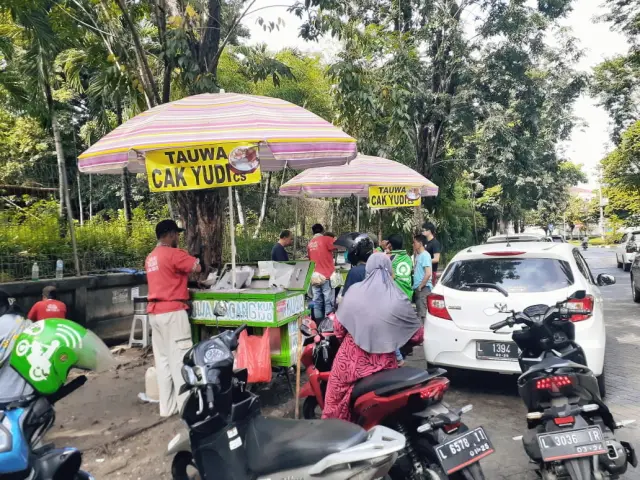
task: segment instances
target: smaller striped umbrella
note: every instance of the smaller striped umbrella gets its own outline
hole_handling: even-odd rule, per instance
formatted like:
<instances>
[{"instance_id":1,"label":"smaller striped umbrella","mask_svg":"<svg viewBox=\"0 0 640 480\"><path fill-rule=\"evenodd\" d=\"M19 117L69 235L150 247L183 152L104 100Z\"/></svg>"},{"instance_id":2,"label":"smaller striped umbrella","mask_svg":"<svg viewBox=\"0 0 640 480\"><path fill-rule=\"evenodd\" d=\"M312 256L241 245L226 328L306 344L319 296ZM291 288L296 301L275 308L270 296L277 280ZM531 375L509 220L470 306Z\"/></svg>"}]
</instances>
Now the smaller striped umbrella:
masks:
<instances>
[{"instance_id":1,"label":"smaller striped umbrella","mask_svg":"<svg viewBox=\"0 0 640 480\"><path fill-rule=\"evenodd\" d=\"M438 196L438 186L416 171L406 165L387 159L360 154L347 165L325 167L310 169L302 172L289 181L282 185L279 191L280 195L294 197L337 198L355 196L359 199L369 197L369 187L376 186L392 186L420 188L421 196Z\"/></svg>"}]
</instances>

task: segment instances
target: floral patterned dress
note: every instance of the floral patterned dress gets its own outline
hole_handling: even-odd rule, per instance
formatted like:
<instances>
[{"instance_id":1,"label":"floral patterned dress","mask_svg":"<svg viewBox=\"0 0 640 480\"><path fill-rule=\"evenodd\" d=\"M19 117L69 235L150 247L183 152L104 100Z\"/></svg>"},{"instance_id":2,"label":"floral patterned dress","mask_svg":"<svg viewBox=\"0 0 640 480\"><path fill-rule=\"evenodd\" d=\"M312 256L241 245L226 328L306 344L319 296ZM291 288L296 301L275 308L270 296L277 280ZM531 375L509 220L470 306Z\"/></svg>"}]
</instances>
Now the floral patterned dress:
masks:
<instances>
[{"instance_id":1,"label":"floral patterned dress","mask_svg":"<svg viewBox=\"0 0 640 480\"><path fill-rule=\"evenodd\" d=\"M324 419L333 418L352 421L352 415L350 401L351 393L356 382L374 373L384 370L398 368L398 364L395 352L385 353L368 353L357 345L352 337L335 317L334 322L334 333L342 342L334 360L326 391L324 408L322 418ZM420 344L423 338L424 330L421 326L408 343Z\"/></svg>"}]
</instances>

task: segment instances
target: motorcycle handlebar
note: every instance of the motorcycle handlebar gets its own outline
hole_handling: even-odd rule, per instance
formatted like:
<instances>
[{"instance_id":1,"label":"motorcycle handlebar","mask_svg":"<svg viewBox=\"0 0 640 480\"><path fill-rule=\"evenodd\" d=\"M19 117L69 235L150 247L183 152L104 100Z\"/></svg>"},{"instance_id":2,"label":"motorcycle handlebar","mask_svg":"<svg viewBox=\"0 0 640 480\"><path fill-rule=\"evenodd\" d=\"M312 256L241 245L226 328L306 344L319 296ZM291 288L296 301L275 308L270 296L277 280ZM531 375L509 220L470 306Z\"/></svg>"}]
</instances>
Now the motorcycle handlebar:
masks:
<instances>
[{"instance_id":1,"label":"motorcycle handlebar","mask_svg":"<svg viewBox=\"0 0 640 480\"><path fill-rule=\"evenodd\" d=\"M489 327L491 330L498 330L504 327L505 326L509 325L509 321L508 320L504 320L493 324Z\"/></svg>"},{"instance_id":2,"label":"motorcycle handlebar","mask_svg":"<svg viewBox=\"0 0 640 480\"><path fill-rule=\"evenodd\" d=\"M246 329L247 328L247 324L244 324L235 329L233 333L236 338L240 335L240 333Z\"/></svg>"}]
</instances>

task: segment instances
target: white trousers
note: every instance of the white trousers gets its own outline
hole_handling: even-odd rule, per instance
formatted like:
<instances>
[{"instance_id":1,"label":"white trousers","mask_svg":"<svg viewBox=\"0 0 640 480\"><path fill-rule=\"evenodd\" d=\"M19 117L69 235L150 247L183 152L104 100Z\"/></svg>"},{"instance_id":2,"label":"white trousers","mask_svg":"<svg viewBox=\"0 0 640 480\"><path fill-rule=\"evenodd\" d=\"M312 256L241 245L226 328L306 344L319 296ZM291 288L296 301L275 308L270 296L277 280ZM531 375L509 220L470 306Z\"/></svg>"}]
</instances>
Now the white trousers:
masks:
<instances>
[{"instance_id":1,"label":"white trousers","mask_svg":"<svg viewBox=\"0 0 640 480\"><path fill-rule=\"evenodd\" d=\"M167 417L178 413L188 394L178 395L179 390L184 382L181 374L182 360L184 355L192 345L191 330L187 312L184 310L160 314L150 314L149 318L152 331L152 346L154 354L159 393L160 416Z\"/></svg>"}]
</instances>

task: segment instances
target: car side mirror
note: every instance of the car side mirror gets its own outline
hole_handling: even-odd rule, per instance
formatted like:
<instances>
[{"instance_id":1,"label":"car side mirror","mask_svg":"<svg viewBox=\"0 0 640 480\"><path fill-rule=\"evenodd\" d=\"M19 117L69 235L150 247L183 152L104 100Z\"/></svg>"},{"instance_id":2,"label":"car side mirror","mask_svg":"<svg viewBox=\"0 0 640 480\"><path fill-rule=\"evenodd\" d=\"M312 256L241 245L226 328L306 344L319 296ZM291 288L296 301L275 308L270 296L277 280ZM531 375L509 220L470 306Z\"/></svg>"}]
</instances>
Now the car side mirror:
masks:
<instances>
[{"instance_id":1,"label":"car side mirror","mask_svg":"<svg viewBox=\"0 0 640 480\"><path fill-rule=\"evenodd\" d=\"M600 286L605 286L612 285L616 283L616 280L614 276L607 274L599 274L597 277L597 284Z\"/></svg>"},{"instance_id":2,"label":"car side mirror","mask_svg":"<svg viewBox=\"0 0 640 480\"><path fill-rule=\"evenodd\" d=\"M586 296L586 291L584 290L579 290L575 292L568 298L571 300L581 300L585 298Z\"/></svg>"}]
</instances>

